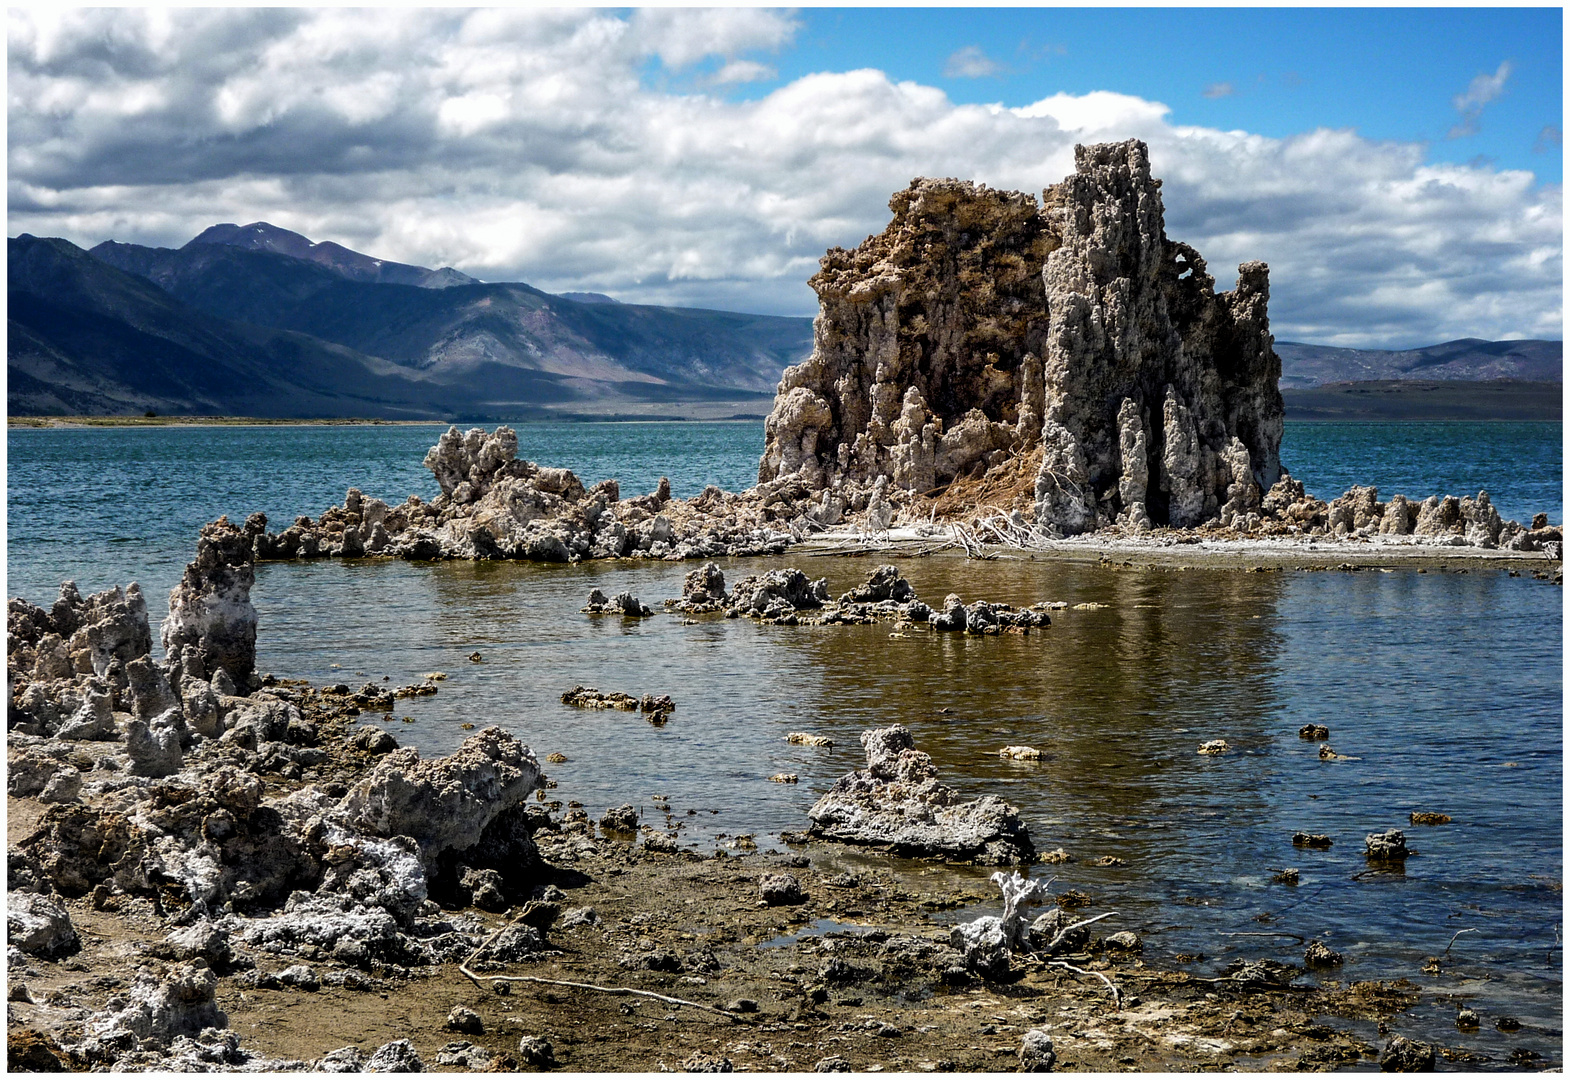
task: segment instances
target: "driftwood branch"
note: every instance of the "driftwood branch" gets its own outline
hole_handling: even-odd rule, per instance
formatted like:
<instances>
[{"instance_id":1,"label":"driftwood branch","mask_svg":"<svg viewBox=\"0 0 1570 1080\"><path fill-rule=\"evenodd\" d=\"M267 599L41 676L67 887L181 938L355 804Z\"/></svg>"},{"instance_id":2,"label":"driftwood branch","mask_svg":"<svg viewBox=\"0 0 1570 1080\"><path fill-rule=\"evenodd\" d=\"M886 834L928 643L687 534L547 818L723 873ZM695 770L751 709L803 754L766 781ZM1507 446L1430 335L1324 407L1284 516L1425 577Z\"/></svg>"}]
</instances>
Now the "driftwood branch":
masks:
<instances>
[{"instance_id":1,"label":"driftwood branch","mask_svg":"<svg viewBox=\"0 0 1570 1080\"><path fill-rule=\"evenodd\" d=\"M1079 968L1060 960L1048 960L1049 966L1060 967L1081 975L1097 977L1106 985L1113 997L1116 1008L1120 1011L1122 1007L1122 994L1118 987L1102 972Z\"/></svg>"},{"instance_id":2,"label":"driftwood branch","mask_svg":"<svg viewBox=\"0 0 1570 1080\"><path fill-rule=\"evenodd\" d=\"M580 982L549 979L537 976L480 975L469 967L512 923L508 923L494 932L483 942L458 966L460 971L479 987L483 988L483 980L489 981L492 985L519 982L587 990L618 996L636 996L645 997L675 1006L683 1006L723 1016L735 1023L752 1023L738 1015L721 1008L640 989L625 987L610 987Z\"/></svg>"},{"instance_id":3,"label":"driftwood branch","mask_svg":"<svg viewBox=\"0 0 1570 1080\"><path fill-rule=\"evenodd\" d=\"M1074 923L1060 930L1049 943L1037 951L1048 954L1060 944L1070 932L1080 928L1094 923L1106 918L1116 916L1118 912L1107 912L1089 919Z\"/></svg>"},{"instance_id":4,"label":"driftwood branch","mask_svg":"<svg viewBox=\"0 0 1570 1080\"><path fill-rule=\"evenodd\" d=\"M1481 931L1477 928L1468 928L1457 931L1452 937L1444 952L1448 956L1455 941L1461 934L1470 933L1476 933Z\"/></svg>"}]
</instances>

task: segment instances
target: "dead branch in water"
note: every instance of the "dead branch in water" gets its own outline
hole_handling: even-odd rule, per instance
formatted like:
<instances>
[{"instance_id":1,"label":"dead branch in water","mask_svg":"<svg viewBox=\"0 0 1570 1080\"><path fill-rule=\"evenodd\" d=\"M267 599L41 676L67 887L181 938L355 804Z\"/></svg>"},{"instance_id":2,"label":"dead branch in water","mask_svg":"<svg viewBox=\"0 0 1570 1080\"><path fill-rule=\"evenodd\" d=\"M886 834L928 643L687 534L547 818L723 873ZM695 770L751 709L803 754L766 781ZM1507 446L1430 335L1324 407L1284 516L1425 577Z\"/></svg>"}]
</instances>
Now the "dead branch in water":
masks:
<instances>
[{"instance_id":1,"label":"dead branch in water","mask_svg":"<svg viewBox=\"0 0 1570 1080\"><path fill-rule=\"evenodd\" d=\"M1458 931L1452 937L1445 951L1445 955L1449 954L1455 941L1461 934L1470 933L1476 933L1481 931L1477 928L1467 928Z\"/></svg>"}]
</instances>

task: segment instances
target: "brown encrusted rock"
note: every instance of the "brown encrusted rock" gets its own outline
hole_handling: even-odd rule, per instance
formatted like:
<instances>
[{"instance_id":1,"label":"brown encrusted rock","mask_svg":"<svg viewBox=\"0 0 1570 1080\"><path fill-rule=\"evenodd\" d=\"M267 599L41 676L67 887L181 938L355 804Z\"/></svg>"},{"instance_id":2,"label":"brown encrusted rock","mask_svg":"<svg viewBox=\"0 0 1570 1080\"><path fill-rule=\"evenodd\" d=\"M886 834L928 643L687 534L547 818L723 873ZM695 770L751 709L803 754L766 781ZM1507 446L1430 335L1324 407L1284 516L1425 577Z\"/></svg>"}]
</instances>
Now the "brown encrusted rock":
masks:
<instances>
[{"instance_id":1,"label":"brown encrusted rock","mask_svg":"<svg viewBox=\"0 0 1570 1080\"><path fill-rule=\"evenodd\" d=\"M421 856L429 866L445 851L472 846L495 817L520 804L541 784L541 769L531 749L498 727L488 727L471 736L451 755L422 763L413 747L395 750L381 758L371 774L346 795L338 807L355 829L377 836L410 836L419 843Z\"/></svg>"},{"instance_id":2,"label":"brown encrusted rock","mask_svg":"<svg viewBox=\"0 0 1570 1080\"><path fill-rule=\"evenodd\" d=\"M956 180L918 180L889 203L895 219L854 251L831 249L811 283L821 299L812 358L786 370L768 422L759 483L797 476L814 489L841 489L858 508L879 477L903 492L922 492L1036 452L1043 455L1035 483L1034 520L1054 533L1072 534L1119 522L1130 528L1243 520L1280 476L1279 448L1284 414L1267 314L1268 270L1261 262L1243 264L1234 292L1218 294L1198 252L1165 236L1160 192L1143 142L1076 147L1076 173L1036 199Z\"/></svg>"},{"instance_id":3,"label":"brown encrusted rock","mask_svg":"<svg viewBox=\"0 0 1570 1080\"><path fill-rule=\"evenodd\" d=\"M1393 1037L1387 1044L1381 1056L1380 1063L1381 1071L1405 1072L1426 1071L1434 1071L1436 1063L1435 1048L1430 1044L1397 1035Z\"/></svg>"},{"instance_id":4,"label":"brown encrusted rock","mask_svg":"<svg viewBox=\"0 0 1570 1080\"><path fill-rule=\"evenodd\" d=\"M1055 243L1032 196L954 180L919 179L890 199L894 218L888 228L853 251L831 248L811 282L821 304L813 356L786 371L766 427L766 445L759 472L760 483L799 473L815 490L847 482L869 488L878 476L887 475L904 491L924 491L972 468L986 452L1039 436L1039 405L1027 401L1036 387L1021 373L1038 370L1047 325L1042 265Z\"/></svg>"},{"instance_id":5,"label":"brown encrusted rock","mask_svg":"<svg viewBox=\"0 0 1570 1080\"><path fill-rule=\"evenodd\" d=\"M243 528L236 528L225 516L201 528L196 559L186 567L182 580L170 593L168 615L161 626L161 637L168 662L179 661L186 646L194 646L206 672L222 667L240 688L247 686L254 672L257 613L248 596L254 581L254 551L256 537L265 535L266 517L253 513Z\"/></svg>"},{"instance_id":6,"label":"brown encrusted rock","mask_svg":"<svg viewBox=\"0 0 1570 1080\"><path fill-rule=\"evenodd\" d=\"M963 802L955 790L939 783L929 755L916 751L911 733L901 724L862 733L868 768L843 776L809 809L810 835L844 843L874 845L900 855L1002 865L1028 860L1035 851L1016 809L993 795Z\"/></svg>"}]
</instances>

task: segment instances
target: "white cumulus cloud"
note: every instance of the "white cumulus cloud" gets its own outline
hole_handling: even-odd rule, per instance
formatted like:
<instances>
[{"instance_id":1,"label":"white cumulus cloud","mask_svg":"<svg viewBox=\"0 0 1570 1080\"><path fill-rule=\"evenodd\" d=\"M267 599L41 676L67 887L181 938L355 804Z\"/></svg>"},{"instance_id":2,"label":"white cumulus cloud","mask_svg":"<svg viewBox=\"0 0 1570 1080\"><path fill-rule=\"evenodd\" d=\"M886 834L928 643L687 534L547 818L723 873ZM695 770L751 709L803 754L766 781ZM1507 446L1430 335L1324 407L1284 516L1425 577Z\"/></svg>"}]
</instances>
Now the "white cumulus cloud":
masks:
<instances>
[{"instance_id":1,"label":"white cumulus cloud","mask_svg":"<svg viewBox=\"0 0 1570 1080\"><path fill-rule=\"evenodd\" d=\"M798 29L793 16L756 9L613 11L593 9L295 9L201 10L71 9L57 15L14 10L9 18L9 231L63 236L86 247L105 239L178 246L214 222L263 220L391 260L458 268L486 280L522 280L551 291L600 291L631 301L808 315L816 303L805 283L828 246L852 246L887 224L889 195L919 176L953 176L1037 194L1072 171L1074 144L1141 137L1164 184L1168 234L1197 246L1224 288L1241 260L1263 259L1272 265L1272 326L1278 337L1350 345L1414 345L1459 337L1560 336L1562 193L1525 172L1427 163L1422 145L1366 140L1352 131L1316 130L1285 138L1175 124L1166 105L1118 93L1056 94L1020 109L954 103L941 89L867 69L806 75L746 102L706 89L769 77L766 56L789 45Z\"/></svg>"}]
</instances>

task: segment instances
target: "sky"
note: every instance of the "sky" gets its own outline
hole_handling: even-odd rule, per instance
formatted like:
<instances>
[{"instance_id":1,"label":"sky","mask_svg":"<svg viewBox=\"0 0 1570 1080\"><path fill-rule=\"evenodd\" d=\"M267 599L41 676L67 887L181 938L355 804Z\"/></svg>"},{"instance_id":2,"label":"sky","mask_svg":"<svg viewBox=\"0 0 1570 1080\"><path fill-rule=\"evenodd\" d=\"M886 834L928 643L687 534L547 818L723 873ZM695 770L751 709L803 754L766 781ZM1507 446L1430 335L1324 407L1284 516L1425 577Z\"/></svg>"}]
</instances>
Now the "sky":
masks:
<instances>
[{"instance_id":1,"label":"sky","mask_svg":"<svg viewBox=\"0 0 1570 1080\"><path fill-rule=\"evenodd\" d=\"M827 247L852 247L889 223L888 197L918 176L951 176L1035 194L1072 172L1074 144L1143 138L1163 187L1167 235L1197 247L1224 289L1241 261L1271 264L1271 325L1278 339L1397 349L1464 337L1562 337L1562 14L1560 9L934 9L74 9L21 8L8 15L8 232L178 247L213 223L265 221L382 258L459 269L487 281L522 280L548 291L599 291L627 301L806 316L817 309L808 281Z\"/></svg>"}]
</instances>

